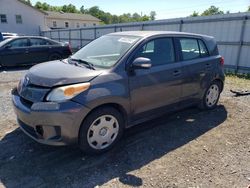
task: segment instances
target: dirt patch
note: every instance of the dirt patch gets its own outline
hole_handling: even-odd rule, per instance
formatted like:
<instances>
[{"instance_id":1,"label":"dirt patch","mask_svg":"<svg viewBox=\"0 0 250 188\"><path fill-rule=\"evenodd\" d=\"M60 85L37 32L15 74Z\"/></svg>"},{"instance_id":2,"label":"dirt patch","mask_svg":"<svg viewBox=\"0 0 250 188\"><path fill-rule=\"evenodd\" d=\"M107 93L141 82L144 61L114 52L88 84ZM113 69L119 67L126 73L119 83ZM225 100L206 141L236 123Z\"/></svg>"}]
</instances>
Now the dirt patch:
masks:
<instances>
[{"instance_id":1,"label":"dirt patch","mask_svg":"<svg viewBox=\"0 0 250 188\"><path fill-rule=\"evenodd\" d=\"M0 73L0 110L1 114L0 123L0 187L93 187L97 186L104 187L133 187L137 186L148 187L247 187L250 183L250 96L234 97L229 89L250 89L250 80L228 77L218 108L211 111L200 111L194 107L180 112L162 117L127 130L122 142L113 150L101 156L86 156L79 151L77 147L53 147L37 144L21 132L17 125L14 114L12 109L10 91L17 84L17 80L23 75L25 71L5 72Z\"/></svg>"}]
</instances>

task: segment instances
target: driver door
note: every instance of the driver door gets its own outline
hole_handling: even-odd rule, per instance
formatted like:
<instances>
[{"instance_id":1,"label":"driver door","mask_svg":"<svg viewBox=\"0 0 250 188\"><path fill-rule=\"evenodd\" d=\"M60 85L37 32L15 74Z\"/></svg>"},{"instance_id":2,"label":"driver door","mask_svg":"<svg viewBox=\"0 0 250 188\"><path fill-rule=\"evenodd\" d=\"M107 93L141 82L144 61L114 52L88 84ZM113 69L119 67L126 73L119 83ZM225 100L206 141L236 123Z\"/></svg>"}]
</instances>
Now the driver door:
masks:
<instances>
[{"instance_id":1,"label":"driver door","mask_svg":"<svg viewBox=\"0 0 250 188\"><path fill-rule=\"evenodd\" d=\"M166 110L170 107L172 111L180 100L181 94L182 75L182 71L181 62L176 62L174 43L173 39L169 37L164 38L159 38L152 40L148 42L142 47L138 51L133 59L139 57L143 57L151 59L152 65L151 69L140 69L134 70L134 74L129 76L129 82L131 102L131 107L133 114L135 120L142 118L148 117L156 114L161 113Z\"/></svg>"}]
</instances>

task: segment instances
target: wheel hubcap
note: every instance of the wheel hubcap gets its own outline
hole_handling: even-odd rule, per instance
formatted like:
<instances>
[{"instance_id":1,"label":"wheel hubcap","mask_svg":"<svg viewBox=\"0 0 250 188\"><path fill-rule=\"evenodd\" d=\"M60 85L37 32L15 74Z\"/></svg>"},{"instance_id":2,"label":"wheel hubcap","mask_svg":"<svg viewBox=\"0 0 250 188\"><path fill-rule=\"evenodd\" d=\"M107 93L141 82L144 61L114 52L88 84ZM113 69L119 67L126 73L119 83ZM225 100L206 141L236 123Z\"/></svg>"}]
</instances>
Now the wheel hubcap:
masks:
<instances>
[{"instance_id":1,"label":"wheel hubcap","mask_svg":"<svg viewBox=\"0 0 250 188\"><path fill-rule=\"evenodd\" d=\"M100 137L101 136L105 136L107 133L108 129L105 127L106 128L102 128L99 132Z\"/></svg>"},{"instance_id":2,"label":"wheel hubcap","mask_svg":"<svg viewBox=\"0 0 250 188\"><path fill-rule=\"evenodd\" d=\"M87 136L87 140L90 146L95 149L103 149L109 146L113 143L117 136L119 131L119 125L117 120L114 116L110 115L104 115L99 117L90 125Z\"/></svg>"},{"instance_id":3,"label":"wheel hubcap","mask_svg":"<svg viewBox=\"0 0 250 188\"><path fill-rule=\"evenodd\" d=\"M211 85L207 92L206 97L206 103L208 107L211 107L216 104L217 101L219 96L219 88L216 84L212 84L214 85Z\"/></svg>"}]
</instances>

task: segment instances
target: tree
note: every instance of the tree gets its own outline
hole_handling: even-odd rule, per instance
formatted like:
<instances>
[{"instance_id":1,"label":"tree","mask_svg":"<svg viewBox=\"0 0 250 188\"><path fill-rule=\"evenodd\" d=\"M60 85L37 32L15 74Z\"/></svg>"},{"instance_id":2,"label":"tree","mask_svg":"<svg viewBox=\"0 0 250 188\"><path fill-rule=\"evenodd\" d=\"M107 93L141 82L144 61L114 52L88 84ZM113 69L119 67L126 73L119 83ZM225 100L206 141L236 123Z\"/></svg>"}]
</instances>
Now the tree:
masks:
<instances>
[{"instance_id":1,"label":"tree","mask_svg":"<svg viewBox=\"0 0 250 188\"><path fill-rule=\"evenodd\" d=\"M250 5L248 8L248 11L250 11Z\"/></svg>"},{"instance_id":2,"label":"tree","mask_svg":"<svg viewBox=\"0 0 250 188\"><path fill-rule=\"evenodd\" d=\"M68 5L64 5L62 6L62 10L63 12L72 13L78 13L79 12L74 5L70 4Z\"/></svg>"},{"instance_id":3,"label":"tree","mask_svg":"<svg viewBox=\"0 0 250 188\"><path fill-rule=\"evenodd\" d=\"M42 3L38 1L35 5L36 8L41 10L48 11L54 11L59 12L61 11L69 13L80 13L80 11L73 5L72 4L60 6L52 6L46 3Z\"/></svg>"},{"instance_id":4,"label":"tree","mask_svg":"<svg viewBox=\"0 0 250 188\"><path fill-rule=\"evenodd\" d=\"M216 15L220 14L224 14L224 12L220 10L218 9L220 8L213 6L211 6L201 14L201 16Z\"/></svg>"},{"instance_id":5,"label":"tree","mask_svg":"<svg viewBox=\"0 0 250 188\"><path fill-rule=\"evenodd\" d=\"M191 17L195 17L199 16L199 13L195 11L189 16Z\"/></svg>"},{"instance_id":6,"label":"tree","mask_svg":"<svg viewBox=\"0 0 250 188\"><path fill-rule=\"evenodd\" d=\"M85 11L87 12L87 13L92 15L93 16L98 17L96 18L100 18L100 10L98 6L94 6Z\"/></svg>"},{"instance_id":7,"label":"tree","mask_svg":"<svg viewBox=\"0 0 250 188\"><path fill-rule=\"evenodd\" d=\"M115 24L119 23L119 17L117 15L113 15L112 18L111 23Z\"/></svg>"},{"instance_id":8,"label":"tree","mask_svg":"<svg viewBox=\"0 0 250 188\"><path fill-rule=\"evenodd\" d=\"M135 20L139 20L141 16L137 13L134 13L132 17L134 21Z\"/></svg>"},{"instance_id":9,"label":"tree","mask_svg":"<svg viewBox=\"0 0 250 188\"><path fill-rule=\"evenodd\" d=\"M89 14L96 17L101 20L103 24L123 23L129 22L133 22L146 21L155 19L155 17L156 13L153 11L151 11L150 16L144 15L142 16L137 13L135 13L132 15L129 13L118 16L117 15L113 15L100 9L98 6L94 6L88 9L85 9L84 6L81 6L80 10L79 10L73 5L72 4L60 6L52 6L46 3L42 3L38 1L35 5L36 8L41 10L48 11L54 11L58 12L62 11L68 13L76 13Z\"/></svg>"},{"instance_id":10,"label":"tree","mask_svg":"<svg viewBox=\"0 0 250 188\"><path fill-rule=\"evenodd\" d=\"M50 8L50 5L46 3L42 3L38 1L35 5L35 8L46 11L52 10Z\"/></svg>"},{"instance_id":11,"label":"tree","mask_svg":"<svg viewBox=\"0 0 250 188\"><path fill-rule=\"evenodd\" d=\"M81 6L80 8L80 12L83 14L85 14L85 10L84 6Z\"/></svg>"},{"instance_id":12,"label":"tree","mask_svg":"<svg viewBox=\"0 0 250 188\"><path fill-rule=\"evenodd\" d=\"M29 1L31 0L20 0L26 4L31 5L32 6L31 2Z\"/></svg>"},{"instance_id":13,"label":"tree","mask_svg":"<svg viewBox=\"0 0 250 188\"><path fill-rule=\"evenodd\" d=\"M149 16L145 15L143 15L140 19L139 21L147 21L152 20Z\"/></svg>"},{"instance_id":14,"label":"tree","mask_svg":"<svg viewBox=\"0 0 250 188\"><path fill-rule=\"evenodd\" d=\"M155 20L156 14L156 12L155 11L151 11L150 14L150 20Z\"/></svg>"}]
</instances>

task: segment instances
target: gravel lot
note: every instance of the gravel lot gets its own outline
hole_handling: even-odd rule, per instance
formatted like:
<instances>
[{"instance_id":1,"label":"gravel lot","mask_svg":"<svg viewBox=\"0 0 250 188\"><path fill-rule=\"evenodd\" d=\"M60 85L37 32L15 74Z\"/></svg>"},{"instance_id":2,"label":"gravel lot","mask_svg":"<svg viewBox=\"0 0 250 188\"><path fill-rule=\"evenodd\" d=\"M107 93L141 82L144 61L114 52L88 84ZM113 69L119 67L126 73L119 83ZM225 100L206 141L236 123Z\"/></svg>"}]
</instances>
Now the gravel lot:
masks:
<instances>
[{"instance_id":1,"label":"gravel lot","mask_svg":"<svg viewBox=\"0 0 250 188\"><path fill-rule=\"evenodd\" d=\"M234 77L227 77L226 85L217 109L210 111L200 111L194 107L174 114L165 116L137 126L127 130L122 142L110 152L100 156L86 156L79 151L77 147L53 147L37 144L21 132L17 125L11 104L10 90L17 84L17 80L24 74L26 70L10 70L6 72L0 72L0 109L1 113L0 120L0 187L125 187L137 186L148 187L243 187L247 188L250 184L250 96L234 97L230 89L250 89L250 80L241 79Z\"/></svg>"}]
</instances>

